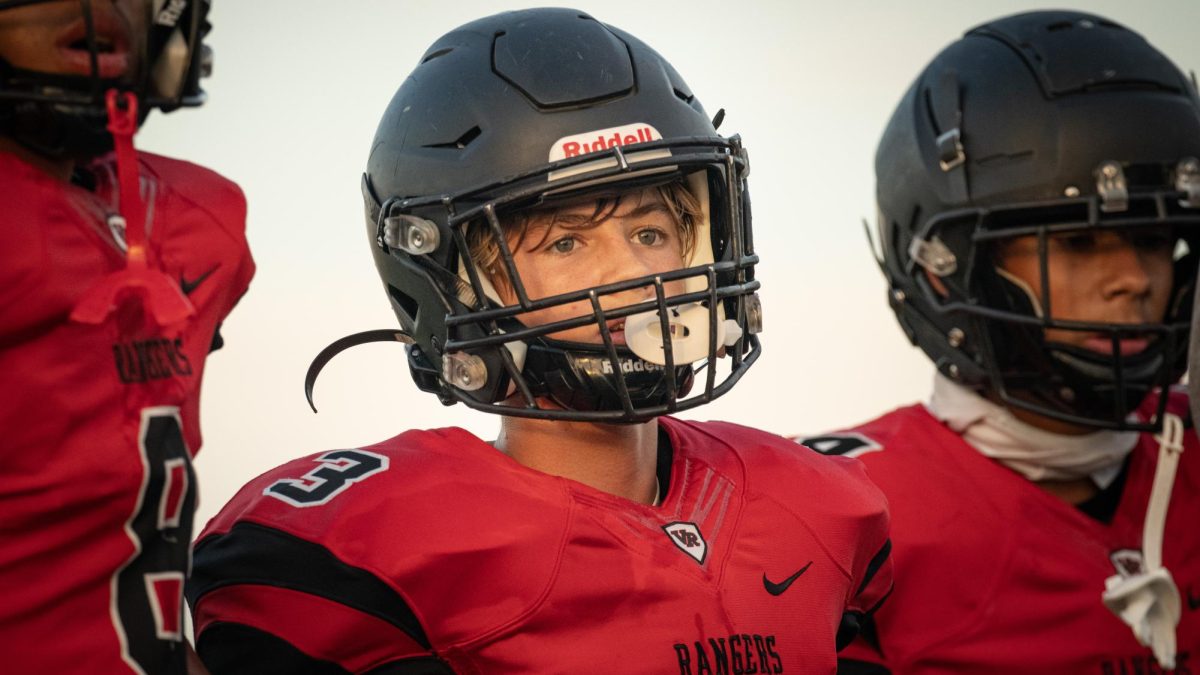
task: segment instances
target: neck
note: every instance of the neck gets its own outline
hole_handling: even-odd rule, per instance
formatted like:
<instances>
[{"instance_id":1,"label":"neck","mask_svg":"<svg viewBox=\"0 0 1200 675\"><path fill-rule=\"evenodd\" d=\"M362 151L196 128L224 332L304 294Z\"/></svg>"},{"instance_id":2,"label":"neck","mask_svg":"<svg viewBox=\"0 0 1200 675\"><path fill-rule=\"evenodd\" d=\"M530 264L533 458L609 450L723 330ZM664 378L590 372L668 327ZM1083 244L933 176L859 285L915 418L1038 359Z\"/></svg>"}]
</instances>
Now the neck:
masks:
<instances>
[{"instance_id":1,"label":"neck","mask_svg":"<svg viewBox=\"0 0 1200 675\"><path fill-rule=\"evenodd\" d=\"M1094 481L1088 478L1082 478L1073 480L1057 481L1053 480L1033 481L1034 484L1042 490L1072 505L1079 505L1097 495L1100 490Z\"/></svg>"},{"instance_id":2,"label":"neck","mask_svg":"<svg viewBox=\"0 0 1200 675\"><path fill-rule=\"evenodd\" d=\"M10 154L51 176L63 182L69 182L75 167L74 160L67 158L50 158L35 152L9 138L0 136L0 153Z\"/></svg>"},{"instance_id":3,"label":"neck","mask_svg":"<svg viewBox=\"0 0 1200 675\"><path fill-rule=\"evenodd\" d=\"M1098 428L1085 426L1045 416L1035 412L1013 406L1006 406L1014 417L1031 426L1056 434L1071 436L1077 436L1095 432ZM997 401L993 401L1000 405L1004 405Z\"/></svg>"},{"instance_id":4,"label":"neck","mask_svg":"<svg viewBox=\"0 0 1200 675\"><path fill-rule=\"evenodd\" d=\"M639 424L623 425L552 421L504 417L496 447L524 466L552 475L568 478L605 492L645 504L652 504L656 491L656 477L658 428L655 420Z\"/></svg>"}]
</instances>

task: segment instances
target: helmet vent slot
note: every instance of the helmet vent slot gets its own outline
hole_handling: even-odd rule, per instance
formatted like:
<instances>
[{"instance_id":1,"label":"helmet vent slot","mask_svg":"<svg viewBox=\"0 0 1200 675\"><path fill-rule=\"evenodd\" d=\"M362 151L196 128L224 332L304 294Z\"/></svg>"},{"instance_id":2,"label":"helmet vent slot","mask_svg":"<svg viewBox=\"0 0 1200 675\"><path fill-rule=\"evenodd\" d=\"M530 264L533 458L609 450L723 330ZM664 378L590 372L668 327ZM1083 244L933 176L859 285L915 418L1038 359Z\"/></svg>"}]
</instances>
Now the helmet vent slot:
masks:
<instances>
[{"instance_id":1,"label":"helmet vent slot","mask_svg":"<svg viewBox=\"0 0 1200 675\"><path fill-rule=\"evenodd\" d=\"M479 126L474 126L465 132L453 141L441 143L425 145L426 148L449 149L464 149L473 141L480 136L482 132Z\"/></svg>"},{"instance_id":2,"label":"helmet vent slot","mask_svg":"<svg viewBox=\"0 0 1200 675\"><path fill-rule=\"evenodd\" d=\"M388 291L390 296L395 304L406 314L410 321L415 322L418 310L418 304L412 297L395 287L389 284Z\"/></svg>"},{"instance_id":3,"label":"helmet vent slot","mask_svg":"<svg viewBox=\"0 0 1200 675\"><path fill-rule=\"evenodd\" d=\"M435 59L448 54L455 50L453 47L447 47L435 51L426 56L421 62L422 64L427 63Z\"/></svg>"}]
</instances>

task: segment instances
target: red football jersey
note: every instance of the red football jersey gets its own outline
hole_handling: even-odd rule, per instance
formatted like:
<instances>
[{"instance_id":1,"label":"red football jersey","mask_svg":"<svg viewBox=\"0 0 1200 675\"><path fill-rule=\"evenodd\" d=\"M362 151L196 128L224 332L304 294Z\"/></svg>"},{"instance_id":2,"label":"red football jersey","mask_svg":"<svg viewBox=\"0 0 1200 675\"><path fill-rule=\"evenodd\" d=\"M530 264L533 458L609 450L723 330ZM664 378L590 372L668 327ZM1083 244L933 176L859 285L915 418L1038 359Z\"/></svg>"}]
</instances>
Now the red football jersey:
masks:
<instances>
[{"instance_id":1,"label":"red football jersey","mask_svg":"<svg viewBox=\"0 0 1200 675\"><path fill-rule=\"evenodd\" d=\"M63 183L6 154L0 153L0 370L4 383L0 396L0 648L6 673L182 673L181 588L188 566L195 489L190 459L199 446L198 410L201 375L218 326L246 289L254 270L244 236L245 202L236 186L206 169L143 153L140 164L150 254L166 274L177 281L197 312L183 324L159 328L143 314L139 301L130 297L102 325L83 325L68 318L77 301L104 276L124 268L123 233L107 223L118 210L113 160L104 158L90 167L96 182L94 191Z\"/></svg>"},{"instance_id":2,"label":"red football jersey","mask_svg":"<svg viewBox=\"0 0 1200 675\"><path fill-rule=\"evenodd\" d=\"M982 454L919 405L899 409L858 428L802 441L821 451L857 456L887 496L893 519L896 592L874 617L873 640L859 639L841 655L860 663L844 666L846 672L881 673L865 663L881 664L895 673L1047 674L1146 675L1162 673L1149 649L1138 644L1131 629L1101 602L1106 578L1119 572L1118 565L1137 564L1141 556L1143 524L1160 446L1152 434L1142 434L1128 461L1119 501L1109 523L1099 521ZM1196 523L1200 510L1200 451L1194 431L1188 430L1168 510L1162 552L1163 564L1171 573L1183 599L1183 615L1177 629L1177 674L1195 673L1200 655L1200 533ZM1186 398L1173 393L1168 410L1186 417Z\"/></svg>"},{"instance_id":3,"label":"red football jersey","mask_svg":"<svg viewBox=\"0 0 1200 675\"><path fill-rule=\"evenodd\" d=\"M277 672L499 673L833 673L837 635L848 641L859 621L882 601L892 585L885 502L855 461L812 454L774 435L722 423L697 423L661 418L671 448L669 477L660 507L645 505L526 468L462 429L409 432L373 447L330 452L291 462L250 482L207 527L197 542L194 575L187 588L196 623L198 652L215 674Z\"/></svg>"}]
</instances>

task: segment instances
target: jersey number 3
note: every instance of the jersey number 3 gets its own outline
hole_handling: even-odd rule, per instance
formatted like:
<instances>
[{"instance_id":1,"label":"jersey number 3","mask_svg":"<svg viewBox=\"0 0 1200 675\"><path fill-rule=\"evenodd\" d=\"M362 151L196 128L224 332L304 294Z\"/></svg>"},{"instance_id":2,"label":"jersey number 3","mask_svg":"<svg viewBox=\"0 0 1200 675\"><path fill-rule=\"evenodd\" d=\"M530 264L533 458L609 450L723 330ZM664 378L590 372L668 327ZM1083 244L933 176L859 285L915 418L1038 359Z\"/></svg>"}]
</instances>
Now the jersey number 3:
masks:
<instances>
[{"instance_id":1,"label":"jersey number 3","mask_svg":"<svg viewBox=\"0 0 1200 675\"><path fill-rule=\"evenodd\" d=\"M278 480L263 490L263 494L278 499L296 507L309 507L324 504L352 485L388 468L390 460L386 456L358 449L347 449L327 452L313 460L321 465L298 479L290 478Z\"/></svg>"},{"instance_id":2,"label":"jersey number 3","mask_svg":"<svg viewBox=\"0 0 1200 675\"><path fill-rule=\"evenodd\" d=\"M183 589L185 574L190 566L190 546L196 497L194 474L189 453L183 437L178 407L165 406L146 408L142 412L138 442L143 469L141 491L135 510L126 524L126 532L136 551L114 577L114 617L121 640L124 660L138 673L181 673L185 661L182 647Z\"/></svg>"}]
</instances>

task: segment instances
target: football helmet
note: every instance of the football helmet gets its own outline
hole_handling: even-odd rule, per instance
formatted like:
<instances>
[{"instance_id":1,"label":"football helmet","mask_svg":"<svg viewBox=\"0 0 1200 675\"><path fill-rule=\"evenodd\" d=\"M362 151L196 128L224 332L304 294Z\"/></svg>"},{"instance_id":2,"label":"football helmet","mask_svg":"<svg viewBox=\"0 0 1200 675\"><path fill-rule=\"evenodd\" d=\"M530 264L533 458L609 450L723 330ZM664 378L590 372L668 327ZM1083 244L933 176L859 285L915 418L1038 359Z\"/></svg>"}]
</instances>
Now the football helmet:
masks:
<instances>
[{"instance_id":1,"label":"football helmet","mask_svg":"<svg viewBox=\"0 0 1200 675\"><path fill-rule=\"evenodd\" d=\"M306 384L309 397L316 374L332 355L352 344L379 339L409 341L408 360L416 384L445 401L509 416L608 422L637 422L709 402L729 390L758 356L761 321L747 190L748 158L738 137L722 137L686 83L664 58L632 35L571 9L535 9L498 14L466 24L434 42L396 93L381 120L362 181L368 235L379 274L402 330L363 333L333 344L312 364ZM672 184L686 187L700 205L693 246L681 269L533 298L527 293L503 224L520 213ZM468 231L482 227L499 249L496 261L517 300L505 304L468 247ZM579 316L543 324L529 320L531 313L581 302L589 308ZM589 324L599 331L600 344L567 341L551 335ZM614 327L623 321L624 341L613 339Z\"/></svg>"},{"instance_id":2,"label":"football helmet","mask_svg":"<svg viewBox=\"0 0 1200 675\"><path fill-rule=\"evenodd\" d=\"M1087 427L1148 430L1159 427L1166 396L1152 415L1130 415L1152 389L1177 382L1185 368L1200 219L1200 105L1194 83L1140 35L1103 17L1074 11L1041 11L1010 16L979 26L941 52L918 77L895 110L879 144L876 161L880 263L889 285L890 303L908 337L932 359L940 372L1009 406ZM1144 236L1167 238L1175 266L1167 313L1159 322L1135 324L1079 320L1050 305L1050 286L1072 281L1051 278L1047 257L1048 241L1064 237L1114 231L1131 243ZM1036 289L998 267L999 251L1018 237L1036 237L1041 283ZM1063 331L1082 332L1111 344L1111 354L1066 344ZM1122 344L1146 347L1123 353Z\"/></svg>"},{"instance_id":3,"label":"football helmet","mask_svg":"<svg viewBox=\"0 0 1200 675\"><path fill-rule=\"evenodd\" d=\"M84 75L52 74L14 67L0 58L0 132L46 156L68 156L84 158L100 154L112 148L112 139L108 133L105 96L109 88L132 93L137 97L139 115L142 122L152 108L168 112L181 107L199 106L206 98L199 81L211 72L213 54L203 40L211 27L207 20L212 0L143 0L115 5L110 1L79 0L80 23L61 38L73 42L88 58L91 73ZM116 78L104 75L102 64L106 52L124 49L137 56L138 69ZM60 0L0 0L0 13L22 7ZM141 15L121 20L113 14L129 4ZM126 25L139 34L124 35Z\"/></svg>"}]
</instances>

